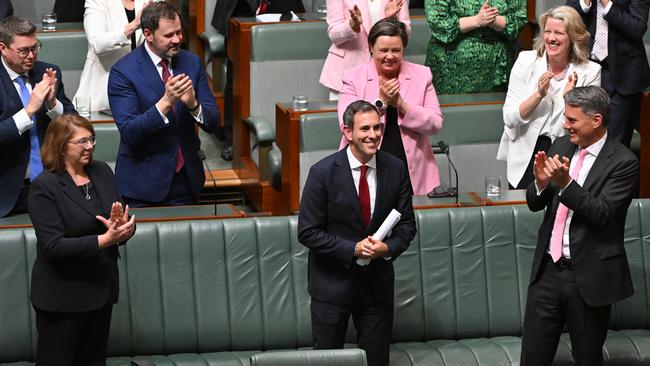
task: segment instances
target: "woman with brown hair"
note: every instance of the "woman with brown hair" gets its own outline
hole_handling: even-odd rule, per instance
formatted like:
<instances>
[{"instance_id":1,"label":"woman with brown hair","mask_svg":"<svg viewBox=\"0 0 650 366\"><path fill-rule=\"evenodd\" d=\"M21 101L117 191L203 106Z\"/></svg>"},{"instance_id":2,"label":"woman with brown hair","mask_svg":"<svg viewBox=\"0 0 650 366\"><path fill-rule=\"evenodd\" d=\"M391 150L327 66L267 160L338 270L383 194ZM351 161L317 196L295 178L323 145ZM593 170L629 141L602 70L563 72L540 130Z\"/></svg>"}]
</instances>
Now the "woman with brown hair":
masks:
<instances>
[{"instance_id":1,"label":"woman with brown hair","mask_svg":"<svg viewBox=\"0 0 650 366\"><path fill-rule=\"evenodd\" d=\"M31 301L36 313L38 339L36 364L59 365L105 365L112 306L118 301L118 245L124 245L135 231L134 216L128 218L128 207L124 208L121 197L117 190L112 170L106 163L92 160L95 141L94 129L90 121L76 115L66 114L56 118L49 124L41 151L45 171L33 182L28 198L28 209L37 237L36 259L32 271Z\"/></svg>"}]
</instances>

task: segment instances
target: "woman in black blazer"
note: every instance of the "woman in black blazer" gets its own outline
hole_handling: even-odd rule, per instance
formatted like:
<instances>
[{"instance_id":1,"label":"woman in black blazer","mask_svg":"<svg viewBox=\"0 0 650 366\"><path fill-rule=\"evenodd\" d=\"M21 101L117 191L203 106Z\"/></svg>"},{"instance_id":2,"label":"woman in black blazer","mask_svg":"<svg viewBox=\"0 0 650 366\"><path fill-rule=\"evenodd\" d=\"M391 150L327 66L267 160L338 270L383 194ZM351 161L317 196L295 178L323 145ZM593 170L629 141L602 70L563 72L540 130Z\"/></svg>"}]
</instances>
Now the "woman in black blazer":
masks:
<instances>
[{"instance_id":1,"label":"woman in black blazer","mask_svg":"<svg viewBox=\"0 0 650 366\"><path fill-rule=\"evenodd\" d=\"M96 138L92 124L82 117L68 114L55 118L48 127L41 151L44 172L33 182L28 198L28 209L37 236L37 253L32 272L31 301L36 313L36 323L38 332L37 365L105 365L112 306L118 299L118 245L122 245L133 235L135 228L134 217L128 218L128 205L125 210L110 167L105 162L91 161Z\"/></svg>"}]
</instances>

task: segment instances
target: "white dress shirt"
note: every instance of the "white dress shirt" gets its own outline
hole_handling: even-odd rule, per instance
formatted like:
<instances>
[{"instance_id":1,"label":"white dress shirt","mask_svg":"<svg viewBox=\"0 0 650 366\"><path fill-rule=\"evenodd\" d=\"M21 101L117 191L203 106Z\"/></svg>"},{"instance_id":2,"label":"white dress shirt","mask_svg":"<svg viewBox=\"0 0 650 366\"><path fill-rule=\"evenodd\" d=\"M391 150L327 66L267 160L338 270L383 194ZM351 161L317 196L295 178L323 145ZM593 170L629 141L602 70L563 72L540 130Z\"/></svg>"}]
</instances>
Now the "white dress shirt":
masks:
<instances>
[{"instance_id":1,"label":"white dress shirt","mask_svg":"<svg viewBox=\"0 0 650 366\"><path fill-rule=\"evenodd\" d=\"M582 187L596 159L603 147L607 137L607 132L603 137L593 144L586 148L587 152L584 159L582 167L578 173L578 177L576 183ZM569 236L571 222L573 214L573 210L569 209L564 229L563 236L562 253L564 257L571 258ZM572 158L569 172L577 162L580 149L576 149ZM562 191L558 194L561 195Z\"/></svg>"}]
</instances>

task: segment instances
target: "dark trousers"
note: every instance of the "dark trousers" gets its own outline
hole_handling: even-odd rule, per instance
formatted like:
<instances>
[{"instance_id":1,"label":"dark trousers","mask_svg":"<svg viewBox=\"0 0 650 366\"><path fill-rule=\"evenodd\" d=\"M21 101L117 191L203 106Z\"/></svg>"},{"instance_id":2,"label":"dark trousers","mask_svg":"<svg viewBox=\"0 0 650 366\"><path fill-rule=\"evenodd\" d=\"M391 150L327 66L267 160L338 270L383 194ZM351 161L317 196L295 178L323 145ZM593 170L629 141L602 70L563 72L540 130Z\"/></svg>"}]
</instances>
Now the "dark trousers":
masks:
<instances>
[{"instance_id":1,"label":"dark trousers","mask_svg":"<svg viewBox=\"0 0 650 366\"><path fill-rule=\"evenodd\" d=\"M619 141L629 148L634 129L639 129L642 92L627 95L623 95L616 91L610 80L610 75L609 70L603 69L601 72L601 83L603 87L608 93L611 100L611 113L607 128L609 136Z\"/></svg>"},{"instance_id":2,"label":"dark trousers","mask_svg":"<svg viewBox=\"0 0 650 366\"><path fill-rule=\"evenodd\" d=\"M28 180L26 179L22 187L21 186L21 191L15 204L12 210L7 216L24 213L28 213L27 204L27 198L29 193L30 185Z\"/></svg>"},{"instance_id":3,"label":"dark trousers","mask_svg":"<svg viewBox=\"0 0 650 366\"><path fill-rule=\"evenodd\" d=\"M533 172L534 166L534 159L536 152L541 151L548 152L552 144L551 139L547 136L539 135L534 150L528 165L519 183L516 187L509 185L510 189L526 189L533 182L535 177Z\"/></svg>"},{"instance_id":4,"label":"dark trousers","mask_svg":"<svg viewBox=\"0 0 650 366\"><path fill-rule=\"evenodd\" d=\"M368 366L389 366L390 337L392 332L393 316L393 303L379 303L372 292L370 284L361 287L356 299L353 303L346 305L339 305L320 302L312 298L311 303L311 312L314 349L341 349L344 345L349 316L352 315L353 322L357 332L357 344L366 351Z\"/></svg>"},{"instance_id":5,"label":"dark trousers","mask_svg":"<svg viewBox=\"0 0 650 366\"><path fill-rule=\"evenodd\" d=\"M577 366L603 366L602 347L606 338L611 305L593 307L584 302L576 285L573 270L561 269L558 264L553 263L549 255L545 255L542 273L536 282L529 286L523 330L521 357L521 366L551 366L556 352L560 336L566 323L569 332L573 357Z\"/></svg>"},{"instance_id":6,"label":"dark trousers","mask_svg":"<svg viewBox=\"0 0 650 366\"><path fill-rule=\"evenodd\" d=\"M145 201L129 197L123 197L124 201L132 208L155 206L169 206L192 205L197 203L197 197L192 193L188 176L184 166L177 174L175 172L169 192L163 201L159 202L153 202Z\"/></svg>"},{"instance_id":7,"label":"dark trousers","mask_svg":"<svg viewBox=\"0 0 650 366\"><path fill-rule=\"evenodd\" d=\"M36 366L67 366L74 365L87 366L106 365L106 355L112 309L112 305L107 305L99 310L87 312L52 312L35 309L38 338Z\"/></svg>"}]
</instances>

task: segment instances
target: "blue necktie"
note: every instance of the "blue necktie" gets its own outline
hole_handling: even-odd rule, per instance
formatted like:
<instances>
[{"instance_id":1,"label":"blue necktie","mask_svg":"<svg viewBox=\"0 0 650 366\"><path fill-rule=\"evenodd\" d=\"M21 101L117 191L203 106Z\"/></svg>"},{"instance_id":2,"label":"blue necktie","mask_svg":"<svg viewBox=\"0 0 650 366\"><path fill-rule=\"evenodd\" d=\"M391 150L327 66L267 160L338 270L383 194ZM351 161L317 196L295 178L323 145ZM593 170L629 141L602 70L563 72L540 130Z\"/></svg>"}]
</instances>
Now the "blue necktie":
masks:
<instances>
[{"instance_id":1,"label":"blue necktie","mask_svg":"<svg viewBox=\"0 0 650 366\"><path fill-rule=\"evenodd\" d=\"M35 115L31 117L32 121L34 121L33 127L29 130L31 146L30 153L30 181L33 181L42 172L43 168L40 153L40 146L38 138ZM30 93L26 85L26 76L21 75L14 80L20 85L20 98L24 107L28 104L30 97Z\"/></svg>"}]
</instances>

